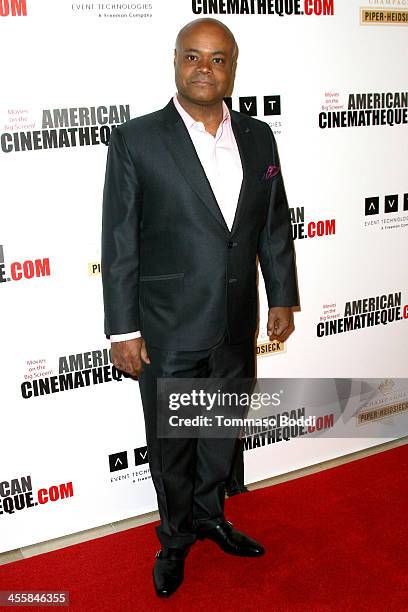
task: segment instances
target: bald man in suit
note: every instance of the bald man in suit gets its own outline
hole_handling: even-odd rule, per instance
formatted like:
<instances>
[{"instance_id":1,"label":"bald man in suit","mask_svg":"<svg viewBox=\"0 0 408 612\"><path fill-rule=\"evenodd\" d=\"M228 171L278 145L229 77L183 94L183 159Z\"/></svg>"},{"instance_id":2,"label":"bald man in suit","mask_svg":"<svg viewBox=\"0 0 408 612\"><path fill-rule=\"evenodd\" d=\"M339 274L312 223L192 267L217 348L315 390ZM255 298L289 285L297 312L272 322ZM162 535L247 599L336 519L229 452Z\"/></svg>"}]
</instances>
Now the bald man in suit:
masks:
<instances>
[{"instance_id":1,"label":"bald man in suit","mask_svg":"<svg viewBox=\"0 0 408 612\"><path fill-rule=\"evenodd\" d=\"M200 19L186 25L177 36L174 61L177 92L163 109L124 123L112 132L108 155L103 204L102 261L106 337L111 339L114 366L138 378L143 404L150 469L158 500L160 523L156 531L162 547L155 559L153 578L157 596L169 597L181 585L187 552L197 538L213 540L225 553L242 556L262 556L264 546L233 527L224 516L225 488L236 448L235 438L168 439L157 436L157 382L162 378L254 379L255 373L255 335L258 320L257 257L261 265L268 301L268 331L270 339L286 340L294 329L292 307L298 304L295 264L288 207L276 143L268 124L228 109L223 100L232 90L238 51L234 36L224 24L212 19Z\"/></svg>"}]
</instances>

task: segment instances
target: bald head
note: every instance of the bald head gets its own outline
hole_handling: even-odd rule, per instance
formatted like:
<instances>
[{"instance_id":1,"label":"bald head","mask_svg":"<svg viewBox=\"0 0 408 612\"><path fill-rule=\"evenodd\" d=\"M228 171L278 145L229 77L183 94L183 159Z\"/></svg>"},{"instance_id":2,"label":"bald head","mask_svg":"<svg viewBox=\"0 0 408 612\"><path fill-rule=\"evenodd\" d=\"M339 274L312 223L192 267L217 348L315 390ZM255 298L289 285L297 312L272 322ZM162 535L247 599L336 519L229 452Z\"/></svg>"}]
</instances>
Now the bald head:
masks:
<instances>
[{"instance_id":1,"label":"bald head","mask_svg":"<svg viewBox=\"0 0 408 612\"><path fill-rule=\"evenodd\" d=\"M191 21L181 28L177 35L175 43L175 51L180 52L181 45L184 37L195 32L204 31L217 31L217 29L227 37L228 37L231 43L232 53L232 58L233 62L236 62L238 55L238 46L234 36L230 29L224 23L212 18L202 18Z\"/></svg>"}]
</instances>

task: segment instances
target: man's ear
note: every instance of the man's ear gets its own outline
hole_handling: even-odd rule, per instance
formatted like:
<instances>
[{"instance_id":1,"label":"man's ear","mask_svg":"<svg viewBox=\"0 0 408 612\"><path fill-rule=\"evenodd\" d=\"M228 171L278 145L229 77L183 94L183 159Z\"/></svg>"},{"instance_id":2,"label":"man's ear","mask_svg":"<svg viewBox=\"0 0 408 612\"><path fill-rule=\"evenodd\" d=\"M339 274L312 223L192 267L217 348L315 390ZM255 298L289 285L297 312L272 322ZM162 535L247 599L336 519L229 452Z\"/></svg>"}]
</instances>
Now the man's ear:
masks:
<instances>
[{"instance_id":1,"label":"man's ear","mask_svg":"<svg viewBox=\"0 0 408 612\"><path fill-rule=\"evenodd\" d=\"M227 97L232 95L233 90L235 81L236 74L237 62L235 59L233 62L231 73L231 77L230 82L228 89L226 93Z\"/></svg>"},{"instance_id":2,"label":"man's ear","mask_svg":"<svg viewBox=\"0 0 408 612\"><path fill-rule=\"evenodd\" d=\"M174 56L173 63L175 66L176 62L177 55L177 51L175 48L174 50Z\"/></svg>"}]
</instances>

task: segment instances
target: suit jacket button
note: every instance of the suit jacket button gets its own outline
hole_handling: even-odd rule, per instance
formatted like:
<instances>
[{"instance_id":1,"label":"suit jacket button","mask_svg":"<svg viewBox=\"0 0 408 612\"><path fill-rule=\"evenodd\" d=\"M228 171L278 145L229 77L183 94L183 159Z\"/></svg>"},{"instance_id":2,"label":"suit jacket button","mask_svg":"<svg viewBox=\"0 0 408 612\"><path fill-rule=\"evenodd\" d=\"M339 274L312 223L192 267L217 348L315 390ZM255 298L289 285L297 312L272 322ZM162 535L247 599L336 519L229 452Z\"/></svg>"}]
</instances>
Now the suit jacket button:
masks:
<instances>
[{"instance_id":1,"label":"suit jacket button","mask_svg":"<svg viewBox=\"0 0 408 612\"><path fill-rule=\"evenodd\" d=\"M227 246L230 250L233 246L233 242L232 241L228 241L227 244Z\"/></svg>"}]
</instances>

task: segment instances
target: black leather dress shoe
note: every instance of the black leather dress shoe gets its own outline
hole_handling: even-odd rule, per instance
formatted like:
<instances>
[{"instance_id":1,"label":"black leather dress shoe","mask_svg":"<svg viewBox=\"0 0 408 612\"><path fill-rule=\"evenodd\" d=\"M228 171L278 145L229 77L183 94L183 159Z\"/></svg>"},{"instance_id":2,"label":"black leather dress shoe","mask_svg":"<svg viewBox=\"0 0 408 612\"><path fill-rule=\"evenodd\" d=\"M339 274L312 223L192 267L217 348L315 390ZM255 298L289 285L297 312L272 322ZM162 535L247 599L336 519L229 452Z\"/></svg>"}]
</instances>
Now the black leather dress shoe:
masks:
<instances>
[{"instance_id":1,"label":"black leather dress shoe","mask_svg":"<svg viewBox=\"0 0 408 612\"><path fill-rule=\"evenodd\" d=\"M189 548L174 548L164 547L156 553L156 559L153 570L153 580L156 593L160 597L168 597L175 592L182 582L184 577L184 560L188 553Z\"/></svg>"},{"instance_id":2,"label":"black leather dress shoe","mask_svg":"<svg viewBox=\"0 0 408 612\"><path fill-rule=\"evenodd\" d=\"M225 552L229 554L246 557L262 556L265 552L264 547L259 543L244 534L233 528L232 524L228 521L222 521L218 524L210 529L197 529L197 538L202 539L208 538L213 541Z\"/></svg>"}]
</instances>

